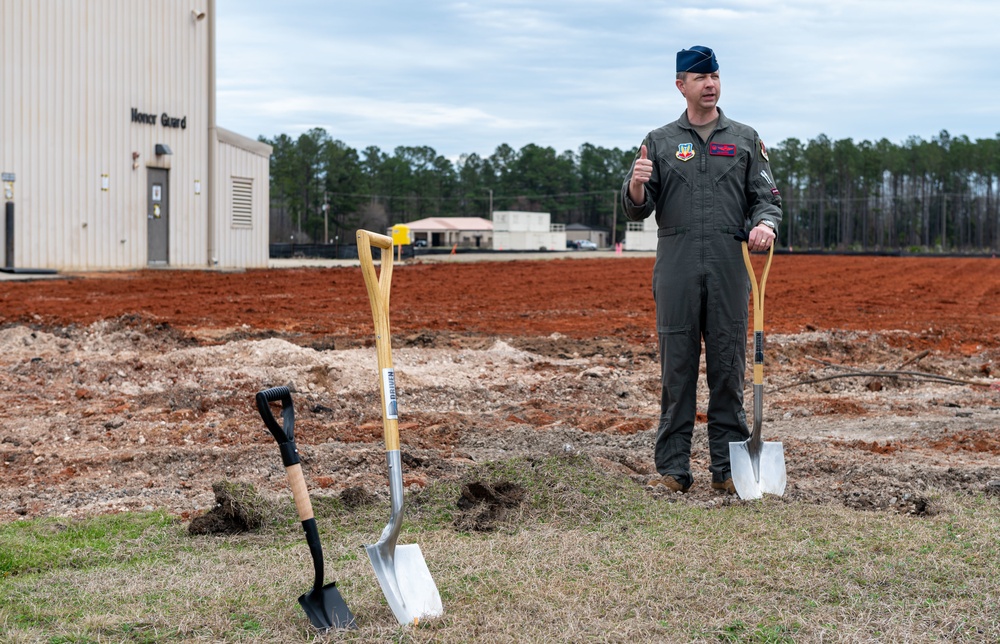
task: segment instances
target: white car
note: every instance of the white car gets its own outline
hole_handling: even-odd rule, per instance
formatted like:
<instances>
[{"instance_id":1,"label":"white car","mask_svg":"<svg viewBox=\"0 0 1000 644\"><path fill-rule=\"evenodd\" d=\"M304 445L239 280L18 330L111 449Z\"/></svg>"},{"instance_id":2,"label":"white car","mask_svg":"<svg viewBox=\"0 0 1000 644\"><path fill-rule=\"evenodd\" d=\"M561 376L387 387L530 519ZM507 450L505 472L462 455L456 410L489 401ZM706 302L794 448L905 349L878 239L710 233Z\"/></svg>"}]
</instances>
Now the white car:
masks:
<instances>
[{"instance_id":1,"label":"white car","mask_svg":"<svg viewBox=\"0 0 1000 644\"><path fill-rule=\"evenodd\" d=\"M590 240L579 240L577 243L577 248L581 250L597 250L597 246L596 243Z\"/></svg>"}]
</instances>

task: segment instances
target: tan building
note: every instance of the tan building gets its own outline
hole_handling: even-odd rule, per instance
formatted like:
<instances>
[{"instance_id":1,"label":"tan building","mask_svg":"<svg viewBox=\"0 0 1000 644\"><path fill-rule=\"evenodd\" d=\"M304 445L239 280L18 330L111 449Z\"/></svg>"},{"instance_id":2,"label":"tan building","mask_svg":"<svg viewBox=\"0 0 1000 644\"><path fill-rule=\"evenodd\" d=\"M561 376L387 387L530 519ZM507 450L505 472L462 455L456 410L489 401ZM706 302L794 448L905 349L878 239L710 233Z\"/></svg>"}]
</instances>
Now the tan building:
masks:
<instances>
[{"instance_id":1,"label":"tan building","mask_svg":"<svg viewBox=\"0 0 1000 644\"><path fill-rule=\"evenodd\" d=\"M0 223L0 239L6 241L3 268L64 270L129 269L151 266L199 268L266 267L268 262L269 146L215 126L215 0L0 0L0 169L3 173L5 216Z\"/></svg>"},{"instance_id":2,"label":"tan building","mask_svg":"<svg viewBox=\"0 0 1000 644\"><path fill-rule=\"evenodd\" d=\"M405 225L410 229L411 243L429 247L444 247L479 248L486 249L491 248L493 233L493 224L489 220L478 217L433 217L409 222Z\"/></svg>"}]
</instances>

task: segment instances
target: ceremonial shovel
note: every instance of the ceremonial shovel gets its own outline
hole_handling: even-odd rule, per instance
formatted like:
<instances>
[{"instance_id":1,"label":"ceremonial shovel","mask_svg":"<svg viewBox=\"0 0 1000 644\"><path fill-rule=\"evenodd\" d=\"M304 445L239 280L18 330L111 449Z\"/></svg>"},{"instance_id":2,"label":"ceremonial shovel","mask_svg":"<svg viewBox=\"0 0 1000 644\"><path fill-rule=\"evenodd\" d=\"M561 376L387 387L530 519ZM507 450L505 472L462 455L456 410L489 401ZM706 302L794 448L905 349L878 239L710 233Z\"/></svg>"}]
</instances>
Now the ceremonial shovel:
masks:
<instances>
[{"instance_id":1,"label":"ceremonial shovel","mask_svg":"<svg viewBox=\"0 0 1000 644\"><path fill-rule=\"evenodd\" d=\"M763 326L763 306L765 286L773 255L773 243L769 251L759 287L750 258L746 233L741 230L741 235L736 238L742 242L742 250L745 264L752 286L754 317L754 360L753 383L754 410L753 427L749 440L742 442L730 442L730 455L731 475L738 495L743 499L756 499L767 493L782 496L786 485L786 472L782 442L763 442L761 436L763 401L763 353L764 349Z\"/></svg>"},{"instance_id":2,"label":"ceremonial shovel","mask_svg":"<svg viewBox=\"0 0 1000 644\"><path fill-rule=\"evenodd\" d=\"M277 387L258 392L255 399L257 408L265 424L278 443L283 463L314 564L315 579L313 589L299 597L299 602L313 626L322 630L356 628L355 619L336 587L336 581L323 586L324 574L322 549L318 531L294 439L294 410L289 387ZM270 409L269 403L278 400L282 402L282 426L277 423Z\"/></svg>"},{"instance_id":3,"label":"ceremonial shovel","mask_svg":"<svg viewBox=\"0 0 1000 644\"><path fill-rule=\"evenodd\" d=\"M376 346L389 483L391 511L390 519L377 543L365 547L383 592L394 615L400 624L417 624L420 619L439 616L444 612L439 593L418 544L396 545L402 522L403 490L395 380L392 359L388 317L392 268L392 241L390 237L363 230L357 230L358 253L372 309L376 336ZM381 268L376 276L371 249L373 245L381 249Z\"/></svg>"}]
</instances>

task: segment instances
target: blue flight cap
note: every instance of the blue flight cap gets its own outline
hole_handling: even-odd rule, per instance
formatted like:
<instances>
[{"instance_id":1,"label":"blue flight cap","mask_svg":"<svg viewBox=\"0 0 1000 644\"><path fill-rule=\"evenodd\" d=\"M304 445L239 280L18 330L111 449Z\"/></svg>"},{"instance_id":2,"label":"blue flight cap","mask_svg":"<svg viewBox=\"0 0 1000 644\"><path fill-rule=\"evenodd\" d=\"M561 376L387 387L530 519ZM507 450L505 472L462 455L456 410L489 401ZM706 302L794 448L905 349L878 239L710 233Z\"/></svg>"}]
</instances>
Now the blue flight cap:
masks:
<instances>
[{"instance_id":1,"label":"blue flight cap","mask_svg":"<svg viewBox=\"0 0 1000 644\"><path fill-rule=\"evenodd\" d=\"M712 49L702 46L694 46L689 49L682 50L677 53L676 64L676 72L704 73L709 73L717 71L719 67L716 57Z\"/></svg>"}]
</instances>

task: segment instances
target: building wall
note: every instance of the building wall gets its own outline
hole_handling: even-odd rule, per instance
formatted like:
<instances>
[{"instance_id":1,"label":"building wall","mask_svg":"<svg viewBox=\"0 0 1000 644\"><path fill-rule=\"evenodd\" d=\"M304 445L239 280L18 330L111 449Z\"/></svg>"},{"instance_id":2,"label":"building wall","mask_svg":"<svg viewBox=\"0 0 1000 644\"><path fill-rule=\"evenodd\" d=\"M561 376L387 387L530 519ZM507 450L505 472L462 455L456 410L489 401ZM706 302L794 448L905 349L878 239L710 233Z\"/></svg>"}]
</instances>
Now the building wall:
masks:
<instances>
[{"instance_id":1,"label":"building wall","mask_svg":"<svg viewBox=\"0 0 1000 644\"><path fill-rule=\"evenodd\" d=\"M566 229L566 237L567 241L591 240L600 248L608 247L608 243L609 234L605 231L594 229L586 229L588 230L576 229L572 230Z\"/></svg>"},{"instance_id":2,"label":"building wall","mask_svg":"<svg viewBox=\"0 0 1000 644\"><path fill-rule=\"evenodd\" d=\"M657 233L658 227L654 212L648 217L640 222L628 221L624 242L624 248L627 250L640 251L656 251L658 242Z\"/></svg>"},{"instance_id":3,"label":"building wall","mask_svg":"<svg viewBox=\"0 0 1000 644\"><path fill-rule=\"evenodd\" d=\"M493 236L492 245L493 250L535 250L562 251L566 250L566 237L565 232L512 231L496 231Z\"/></svg>"},{"instance_id":4,"label":"building wall","mask_svg":"<svg viewBox=\"0 0 1000 644\"><path fill-rule=\"evenodd\" d=\"M219 128L218 141L215 217L216 221L214 264L221 268L250 267L267 268L269 256L269 161L272 148L267 145Z\"/></svg>"},{"instance_id":5,"label":"building wall","mask_svg":"<svg viewBox=\"0 0 1000 644\"><path fill-rule=\"evenodd\" d=\"M493 211L492 218L494 229L492 244L493 250L566 250L566 237L564 224L551 224L551 213L518 211Z\"/></svg>"},{"instance_id":6,"label":"building wall","mask_svg":"<svg viewBox=\"0 0 1000 644\"><path fill-rule=\"evenodd\" d=\"M206 268L209 264L209 145L210 17L196 18L206 8L204 0L0 0L0 171L15 174L15 259L17 267L77 270L137 268L147 265L148 168L168 168L169 232L169 266ZM216 225L215 245L227 266L253 254L241 249L240 238L251 236L239 230L234 241L227 240L228 228ZM255 183L268 183L268 169L234 151L220 151L219 173L225 159L231 172L238 173L253 165ZM156 156L156 144L166 144L173 154ZM217 200L223 199L228 182L218 185ZM262 249L267 254L266 223ZM266 192L258 203L267 204Z\"/></svg>"},{"instance_id":7,"label":"building wall","mask_svg":"<svg viewBox=\"0 0 1000 644\"><path fill-rule=\"evenodd\" d=\"M550 229L551 214L546 212L510 211L495 211L491 214L495 232L502 231L524 231L548 233Z\"/></svg>"}]
</instances>

